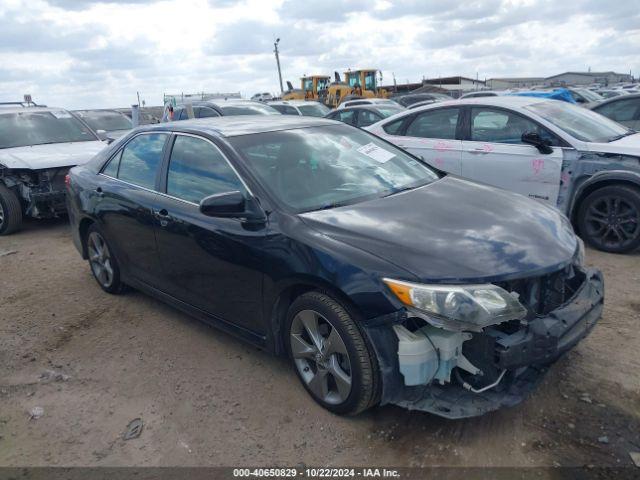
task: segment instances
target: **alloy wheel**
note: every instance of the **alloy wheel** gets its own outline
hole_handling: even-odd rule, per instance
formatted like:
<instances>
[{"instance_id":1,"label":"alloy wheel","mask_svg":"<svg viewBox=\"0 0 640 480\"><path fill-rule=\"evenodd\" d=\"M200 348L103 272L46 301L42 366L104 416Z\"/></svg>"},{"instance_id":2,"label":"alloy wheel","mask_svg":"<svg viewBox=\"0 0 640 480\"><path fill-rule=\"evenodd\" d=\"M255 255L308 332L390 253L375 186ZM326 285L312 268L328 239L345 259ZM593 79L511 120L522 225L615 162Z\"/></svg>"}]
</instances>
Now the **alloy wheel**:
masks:
<instances>
[{"instance_id":1,"label":"alloy wheel","mask_svg":"<svg viewBox=\"0 0 640 480\"><path fill-rule=\"evenodd\" d=\"M114 272L111 260L111 255L108 247L103 237L98 232L92 231L88 238L88 250L89 260L93 274L99 283L105 288L109 288L113 282L114 276Z\"/></svg>"},{"instance_id":2,"label":"alloy wheel","mask_svg":"<svg viewBox=\"0 0 640 480\"><path fill-rule=\"evenodd\" d=\"M345 343L336 328L321 314L312 310L302 310L296 314L292 322L290 334L291 351L297 370L310 391L319 399L329 404L340 404L347 400L352 388L352 375L351 364Z\"/></svg>"},{"instance_id":3,"label":"alloy wheel","mask_svg":"<svg viewBox=\"0 0 640 480\"><path fill-rule=\"evenodd\" d=\"M589 205L585 218L587 234L597 242L604 246L615 247L622 247L634 241L640 234L640 211L631 203L622 197L611 195L599 198Z\"/></svg>"},{"instance_id":4,"label":"alloy wheel","mask_svg":"<svg viewBox=\"0 0 640 480\"><path fill-rule=\"evenodd\" d=\"M1 202L0 203L0 227L1 229L3 225L5 220L5 214L4 209Z\"/></svg>"}]
</instances>

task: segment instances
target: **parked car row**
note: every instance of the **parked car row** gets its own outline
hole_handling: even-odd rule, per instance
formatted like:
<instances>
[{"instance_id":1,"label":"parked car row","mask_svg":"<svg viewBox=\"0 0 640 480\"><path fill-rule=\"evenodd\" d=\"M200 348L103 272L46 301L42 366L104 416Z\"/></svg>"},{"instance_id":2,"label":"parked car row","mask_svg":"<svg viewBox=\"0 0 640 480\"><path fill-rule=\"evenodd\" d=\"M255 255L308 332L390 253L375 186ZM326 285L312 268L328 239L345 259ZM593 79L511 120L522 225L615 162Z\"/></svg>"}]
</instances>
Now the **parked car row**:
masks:
<instances>
[{"instance_id":1,"label":"parked car row","mask_svg":"<svg viewBox=\"0 0 640 480\"><path fill-rule=\"evenodd\" d=\"M602 315L604 292L602 273L584 266L584 248L571 223L590 244L607 251L624 253L640 246L640 134L593 111L568 103L544 98L500 95L434 102L409 109L387 99L353 99L329 113L314 102L203 101L180 105L163 113L170 121L126 131L113 143L99 141L101 133L118 132L121 118L112 111L93 112L18 106L0 110L0 223L6 233L16 229L23 214L46 217L68 212L74 242L103 291L118 294L130 285L269 351L289 356L304 388L322 406L336 413L355 414L377 404L390 403L453 418L473 416L521 402L542 378L545 368L587 335ZM79 147L91 147L51 163L52 152ZM26 162L40 148L41 165Z\"/></svg>"}]
</instances>

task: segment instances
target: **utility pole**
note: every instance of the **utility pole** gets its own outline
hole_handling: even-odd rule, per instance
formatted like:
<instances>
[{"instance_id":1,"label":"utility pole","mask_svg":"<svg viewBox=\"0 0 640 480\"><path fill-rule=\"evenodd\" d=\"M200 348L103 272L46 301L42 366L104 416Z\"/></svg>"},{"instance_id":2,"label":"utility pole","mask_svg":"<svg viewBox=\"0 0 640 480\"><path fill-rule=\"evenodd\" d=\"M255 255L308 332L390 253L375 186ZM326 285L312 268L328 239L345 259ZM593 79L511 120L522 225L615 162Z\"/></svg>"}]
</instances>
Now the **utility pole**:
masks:
<instances>
[{"instance_id":1,"label":"utility pole","mask_svg":"<svg viewBox=\"0 0 640 480\"><path fill-rule=\"evenodd\" d=\"M282 77L279 56L278 45L280 41L280 37L279 39L278 37L274 43L274 51L277 64L278 73L281 92L282 95L284 93Z\"/></svg>"}]
</instances>

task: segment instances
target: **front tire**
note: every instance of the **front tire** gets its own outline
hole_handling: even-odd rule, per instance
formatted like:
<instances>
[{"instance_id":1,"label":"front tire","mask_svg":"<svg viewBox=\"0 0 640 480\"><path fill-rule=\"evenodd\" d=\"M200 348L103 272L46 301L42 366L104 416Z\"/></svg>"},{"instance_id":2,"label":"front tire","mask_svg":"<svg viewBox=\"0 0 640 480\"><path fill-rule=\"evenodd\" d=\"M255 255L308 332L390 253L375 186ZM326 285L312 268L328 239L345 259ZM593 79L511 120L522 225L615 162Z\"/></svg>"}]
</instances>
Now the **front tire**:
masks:
<instances>
[{"instance_id":1,"label":"front tire","mask_svg":"<svg viewBox=\"0 0 640 480\"><path fill-rule=\"evenodd\" d=\"M375 403L377 396L377 363L374 357L375 353L369 348L365 339L351 316L342 305L328 295L318 292L308 292L297 298L289 309L287 319L287 336L286 345L297 374L304 387L316 402L333 413L354 415L367 409Z\"/></svg>"},{"instance_id":2,"label":"front tire","mask_svg":"<svg viewBox=\"0 0 640 480\"><path fill-rule=\"evenodd\" d=\"M615 253L624 253L632 251L640 246L640 191L636 188L619 185L600 188L589 194L580 204L577 217L578 228L583 239L596 248L603 251Z\"/></svg>"},{"instance_id":3,"label":"front tire","mask_svg":"<svg viewBox=\"0 0 640 480\"><path fill-rule=\"evenodd\" d=\"M14 192L1 182L0 183L0 235L7 235L15 232L21 228L23 216L22 209L19 199Z\"/></svg>"},{"instance_id":4,"label":"front tire","mask_svg":"<svg viewBox=\"0 0 640 480\"><path fill-rule=\"evenodd\" d=\"M108 293L115 294L121 293L124 289L124 285L120 278L120 271L119 264L110 246L102 233L96 225L92 224L87 230L85 242L90 268L95 279L102 289Z\"/></svg>"}]
</instances>

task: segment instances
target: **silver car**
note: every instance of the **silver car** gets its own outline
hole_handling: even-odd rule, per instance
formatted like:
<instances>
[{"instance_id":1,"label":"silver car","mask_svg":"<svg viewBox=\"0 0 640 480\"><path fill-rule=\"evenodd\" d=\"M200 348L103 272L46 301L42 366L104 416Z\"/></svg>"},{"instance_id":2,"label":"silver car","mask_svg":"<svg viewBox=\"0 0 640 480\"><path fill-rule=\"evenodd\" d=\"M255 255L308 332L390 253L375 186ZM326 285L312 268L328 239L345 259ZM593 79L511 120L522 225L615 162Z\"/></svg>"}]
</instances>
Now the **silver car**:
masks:
<instances>
[{"instance_id":1,"label":"silver car","mask_svg":"<svg viewBox=\"0 0 640 480\"><path fill-rule=\"evenodd\" d=\"M95 132L68 111L60 108L26 107L19 104L12 106L4 105L0 112L0 235L11 234L20 228L24 216L39 218L55 217L66 212L65 199L65 177L69 169L74 166L84 164L105 147L106 143L100 141Z\"/></svg>"}]
</instances>

